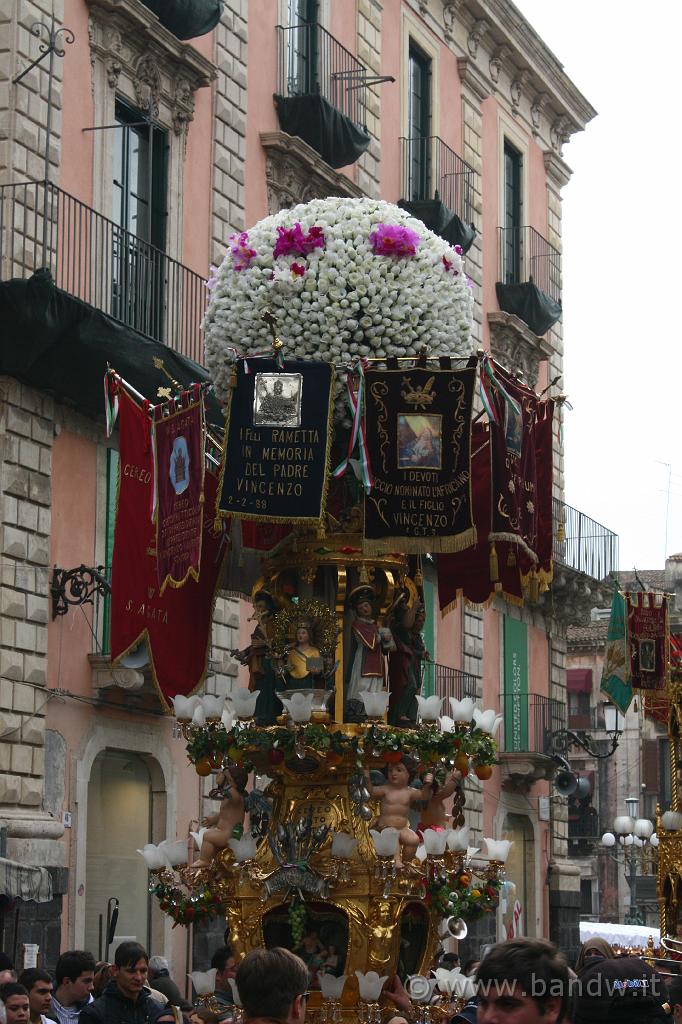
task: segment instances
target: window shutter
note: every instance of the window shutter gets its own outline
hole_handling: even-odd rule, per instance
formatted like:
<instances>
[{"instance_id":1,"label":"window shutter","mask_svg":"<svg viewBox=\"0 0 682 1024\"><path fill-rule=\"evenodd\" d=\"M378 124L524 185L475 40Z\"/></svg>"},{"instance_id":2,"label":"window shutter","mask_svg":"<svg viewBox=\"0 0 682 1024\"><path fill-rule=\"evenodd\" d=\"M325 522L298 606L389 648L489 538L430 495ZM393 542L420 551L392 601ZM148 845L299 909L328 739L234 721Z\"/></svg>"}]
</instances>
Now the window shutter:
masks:
<instances>
[{"instance_id":1,"label":"window shutter","mask_svg":"<svg viewBox=\"0 0 682 1024\"><path fill-rule=\"evenodd\" d=\"M659 745L658 740L645 740L642 741L642 779L648 794L659 792Z\"/></svg>"}]
</instances>

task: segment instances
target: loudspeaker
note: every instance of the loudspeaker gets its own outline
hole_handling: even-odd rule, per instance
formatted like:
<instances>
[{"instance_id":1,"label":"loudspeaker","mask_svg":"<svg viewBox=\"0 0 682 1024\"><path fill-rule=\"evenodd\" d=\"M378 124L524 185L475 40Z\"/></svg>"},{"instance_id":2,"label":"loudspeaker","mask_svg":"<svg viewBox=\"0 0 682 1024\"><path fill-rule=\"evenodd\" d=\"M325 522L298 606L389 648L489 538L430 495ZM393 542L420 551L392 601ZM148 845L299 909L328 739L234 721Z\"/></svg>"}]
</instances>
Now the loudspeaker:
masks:
<instances>
[{"instance_id":1,"label":"loudspeaker","mask_svg":"<svg viewBox=\"0 0 682 1024\"><path fill-rule=\"evenodd\" d=\"M121 667L138 670L144 669L149 663L150 659L146 640L142 640L138 645L121 659L119 663Z\"/></svg>"},{"instance_id":2,"label":"loudspeaker","mask_svg":"<svg viewBox=\"0 0 682 1024\"><path fill-rule=\"evenodd\" d=\"M576 799L584 799L590 795L591 787L589 779L583 776L577 778L577 782L575 792Z\"/></svg>"},{"instance_id":3,"label":"loudspeaker","mask_svg":"<svg viewBox=\"0 0 682 1024\"><path fill-rule=\"evenodd\" d=\"M573 772L566 770L561 770L556 775L554 779L554 786L561 795L568 796L573 795L576 791L578 784L576 776Z\"/></svg>"}]
</instances>

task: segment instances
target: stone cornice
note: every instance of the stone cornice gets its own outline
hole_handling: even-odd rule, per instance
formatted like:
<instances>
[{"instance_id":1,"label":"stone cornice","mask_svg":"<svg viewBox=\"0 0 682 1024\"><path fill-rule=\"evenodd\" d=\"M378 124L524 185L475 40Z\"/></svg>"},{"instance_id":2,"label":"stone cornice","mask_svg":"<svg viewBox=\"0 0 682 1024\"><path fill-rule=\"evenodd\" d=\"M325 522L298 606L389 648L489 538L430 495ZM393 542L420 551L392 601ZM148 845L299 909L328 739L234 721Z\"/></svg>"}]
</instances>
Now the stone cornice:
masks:
<instances>
[{"instance_id":1,"label":"stone cornice","mask_svg":"<svg viewBox=\"0 0 682 1024\"><path fill-rule=\"evenodd\" d=\"M188 43L180 40L161 24L154 13L137 0L86 0L92 16L102 15L109 21L113 21L124 30L127 41L135 43L135 48L149 48L160 51L190 78L193 90L208 85L216 78L217 73L215 65Z\"/></svg>"},{"instance_id":2,"label":"stone cornice","mask_svg":"<svg viewBox=\"0 0 682 1024\"><path fill-rule=\"evenodd\" d=\"M569 181L572 174L572 170L560 156L554 151L550 149L545 151L543 155L545 168L548 177L560 188L566 185Z\"/></svg>"},{"instance_id":3,"label":"stone cornice","mask_svg":"<svg viewBox=\"0 0 682 1024\"><path fill-rule=\"evenodd\" d=\"M468 87L475 96L482 101L494 92L494 86L490 83L488 78L477 66L474 60L468 57L458 57L457 64L460 78L462 85Z\"/></svg>"}]
</instances>

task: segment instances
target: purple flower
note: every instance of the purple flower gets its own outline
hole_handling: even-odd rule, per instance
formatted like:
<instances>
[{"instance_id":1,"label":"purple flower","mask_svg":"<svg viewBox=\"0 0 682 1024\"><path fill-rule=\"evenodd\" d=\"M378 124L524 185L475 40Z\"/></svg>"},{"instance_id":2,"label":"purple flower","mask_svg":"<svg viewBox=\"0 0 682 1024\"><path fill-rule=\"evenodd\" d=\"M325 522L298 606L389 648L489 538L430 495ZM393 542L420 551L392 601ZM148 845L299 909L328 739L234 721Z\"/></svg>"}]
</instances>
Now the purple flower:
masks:
<instances>
[{"instance_id":1,"label":"purple flower","mask_svg":"<svg viewBox=\"0 0 682 1024\"><path fill-rule=\"evenodd\" d=\"M403 257L414 256L421 240L418 233L403 225L389 225L381 223L369 234L369 240L376 255Z\"/></svg>"},{"instance_id":2,"label":"purple flower","mask_svg":"<svg viewBox=\"0 0 682 1024\"><path fill-rule=\"evenodd\" d=\"M455 252L459 255L463 255L463 250L461 246L457 243L454 247Z\"/></svg>"},{"instance_id":3,"label":"purple flower","mask_svg":"<svg viewBox=\"0 0 682 1024\"><path fill-rule=\"evenodd\" d=\"M291 263L291 272L296 276L304 276L306 268L305 265L295 262Z\"/></svg>"},{"instance_id":4,"label":"purple flower","mask_svg":"<svg viewBox=\"0 0 682 1024\"><path fill-rule=\"evenodd\" d=\"M324 233L321 227L313 226L305 235L298 221L292 228L277 227L277 240L273 250L273 255L275 259L281 256L292 255L308 256L315 248L323 248L325 243Z\"/></svg>"},{"instance_id":5,"label":"purple flower","mask_svg":"<svg viewBox=\"0 0 682 1024\"><path fill-rule=\"evenodd\" d=\"M232 252L233 270L238 271L247 270L256 254L256 250L248 246L248 232L241 232L241 233L230 236L229 240L231 254Z\"/></svg>"}]
</instances>

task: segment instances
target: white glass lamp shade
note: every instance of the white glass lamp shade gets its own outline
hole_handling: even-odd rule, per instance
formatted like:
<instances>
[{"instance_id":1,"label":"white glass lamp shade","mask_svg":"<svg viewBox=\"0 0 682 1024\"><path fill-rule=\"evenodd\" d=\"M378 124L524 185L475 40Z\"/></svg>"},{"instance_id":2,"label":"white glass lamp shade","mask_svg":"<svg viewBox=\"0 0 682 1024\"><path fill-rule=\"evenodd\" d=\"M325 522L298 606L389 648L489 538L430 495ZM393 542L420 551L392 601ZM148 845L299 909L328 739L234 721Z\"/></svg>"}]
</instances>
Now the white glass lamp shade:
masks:
<instances>
[{"instance_id":1,"label":"white glass lamp shade","mask_svg":"<svg viewBox=\"0 0 682 1024\"><path fill-rule=\"evenodd\" d=\"M622 841L625 846L631 846L635 842L635 838L632 834L628 834L622 837Z\"/></svg>"},{"instance_id":2,"label":"white glass lamp shade","mask_svg":"<svg viewBox=\"0 0 682 1024\"><path fill-rule=\"evenodd\" d=\"M371 718L378 718L383 717L387 709L390 695L389 691L369 692L365 691L360 694L367 716Z\"/></svg>"},{"instance_id":3,"label":"white glass lamp shade","mask_svg":"<svg viewBox=\"0 0 682 1024\"><path fill-rule=\"evenodd\" d=\"M489 709L482 711L478 708L474 708L473 715L475 726L481 731L493 736L495 735L502 721L502 716L493 709Z\"/></svg>"},{"instance_id":4,"label":"white glass lamp shade","mask_svg":"<svg viewBox=\"0 0 682 1024\"><path fill-rule=\"evenodd\" d=\"M634 832L635 836L643 840L649 840L654 831L654 825L649 819L638 819L635 821Z\"/></svg>"},{"instance_id":5,"label":"white glass lamp shade","mask_svg":"<svg viewBox=\"0 0 682 1024\"><path fill-rule=\"evenodd\" d=\"M635 835L634 837L633 835L633 842L636 847L640 848L644 846L644 840L639 837Z\"/></svg>"},{"instance_id":6,"label":"white glass lamp shade","mask_svg":"<svg viewBox=\"0 0 682 1024\"><path fill-rule=\"evenodd\" d=\"M480 848L468 847L467 850L467 855L465 859L467 862L470 861L480 852Z\"/></svg>"},{"instance_id":7,"label":"white glass lamp shade","mask_svg":"<svg viewBox=\"0 0 682 1024\"><path fill-rule=\"evenodd\" d=\"M461 974L461 968L458 967L451 970L443 968L437 968L434 972L438 988L440 993L450 996L454 994L456 985Z\"/></svg>"},{"instance_id":8,"label":"white glass lamp shade","mask_svg":"<svg viewBox=\"0 0 682 1024\"><path fill-rule=\"evenodd\" d=\"M310 721L311 717L314 698L314 693L309 694L295 693L289 698L282 697L281 700L290 718L296 723L305 723Z\"/></svg>"},{"instance_id":9,"label":"white glass lamp shade","mask_svg":"<svg viewBox=\"0 0 682 1024\"><path fill-rule=\"evenodd\" d=\"M392 827L388 827L380 831L374 829L370 829L370 833L377 855L382 856L391 857L395 855L397 851L399 839L399 830Z\"/></svg>"},{"instance_id":10,"label":"white glass lamp shade","mask_svg":"<svg viewBox=\"0 0 682 1024\"><path fill-rule=\"evenodd\" d=\"M199 702L195 707L193 712L191 721L192 725L199 728L203 728L206 724L206 716L203 704Z\"/></svg>"},{"instance_id":11,"label":"white glass lamp shade","mask_svg":"<svg viewBox=\"0 0 682 1024\"><path fill-rule=\"evenodd\" d=\"M195 990L198 996L205 996L213 994L215 990L217 968L213 968L205 972L197 971L191 972L190 977Z\"/></svg>"},{"instance_id":12,"label":"white glass lamp shade","mask_svg":"<svg viewBox=\"0 0 682 1024\"><path fill-rule=\"evenodd\" d=\"M677 831L682 828L682 812L670 810L667 810L661 817L661 823L665 831Z\"/></svg>"},{"instance_id":13,"label":"white glass lamp shade","mask_svg":"<svg viewBox=\"0 0 682 1024\"><path fill-rule=\"evenodd\" d=\"M323 999L333 1001L337 1001L341 999L347 976L343 975L338 978L330 974L323 973L319 975L320 985Z\"/></svg>"},{"instance_id":14,"label":"white glass lamp shade","mask_svg":"<svg viewBox=\"0 0 682 1024\"><path fill-rule=\"evenodd\" d=\"M605 727L606 733L615 733L618 729L618 709L611 702L605 702L603 705L603 710Z\"/></svg>"},{"instance_id":15,"label":"white glass lamp shade","mask_svg":"<svg viewBox=\"0 0 682 1024\"><path fill-rule=\"evenodd\" d=\"M370 971L366 973L356 970L355 973L358 979L360 998L367 1002L376 1002L378 999L384 984L387 980L388 976L381 977L374 971Z\"/></svg>"},{"instance_id":16,"label":"white glass lamp shade","mask_svg":"<svg viewBox=\"0 0 682 1024\"><path fill-rule=\"evenodd\" d=\"M202 843L203 841L203 837L208 828L202 827L197 831L190 831L190 835L193 839L197 849L201 850Z\"/></svg>"},{"instance_id":17,"label":"white glass lamp shade","mask_svg":"<svg viewBox=\"0 0 682 1024\"><path fill-rule=\"evenodd\" d=\"M423 833L423 841L427 855L436 856L443 856L446 846L446 831L437 831L433 829L426 828Z\"/></svg>"},{"instance_id":18,"label":"white glass lamp shade","mask_svg":"<svg viewBox=\"0 0 682 1024\"><path fill-rule=\"evenodd\" d=\"M616 842L616 838L614 834L610 832L605 832L601 839L601 845L607 848L615 846Z\"/></svg>"},{"instance_id":19,"label":"white glass lamp shade","mask_svg":"<svg viewBox=\"0 0 682 1024\"><path fill-rule=\"evenodd\" d=\"M444 698L438 697L436 694L428 697L423 697L417 696L416 698L418 705L419 715L422 721L436 721L440 715Z\"/></svg>"},{"instance_id":20,"label":"white glass lamp shade","mask_svg":"<svg viewBox=\"0 0 682 1024\"><path fill-rule=\"evenodd\" d=\"M242 1004L240 995L237 987L236 980L232 978L228 979L232 993L235 1006L240 1009L242 1008Z\"/></svg>"},{"instance_id":21,"label":"white glass lamp shade","mask_svg":"<svg viewBox=\"0 0 682 1024\"><path fill-rule=\"evenodd\" d=\"M650 838L650 843L652 847L657 848L659 845L659 839L657 833L654 832Z\"/></svg>"},{"instance_id":22,"label":"white glass lamp shade","mask_svg":"<svg viewBox=\"0 0 682 1024\"><path fill-rule=\"evenodd\" d=\"M446 715L439 717L439 722L442 733L450 733L455 729L456 723L454 719Z\"/></svg>"},{"instance_id":23,"label":"white glass lamp shade","mask_svg":"<svg viewBox=\"0 0 682 1024\"><path fill-rule=\"evenodd\" d=\"M258 692L251 693L247 688L241 688L232 692L231 700L238 719L247 719L253 717L256 707L258 696Z\"/></svg>"},{"instance_id":24,"label":"white glass lamp shade","mask_svg":"<svg viewBox=\"0 0 682 1024\"><path fill-rule=\"evenodd\" d=\"M255 857L257 845L256 839L250 836L244 836L240 839L230 838L228 843L234 854L236 862L240 863L251 860Z\"/></svg>"},{"instance_id":25,"label":"white glass lamp shade","mask_svg":"<svg viewBox=\"0 0 682 1024\"><path fill-rule=\"evenodd\" d=\"M507 859L512 843L510 840L496 840L489 838L484 838L488 858L501 863L505 863Z\"/></svg>"},{"instance_id":26,"label":"white glass lamp shade","mask_svg":"<svg viewBox=\"0 0 682 1024\"><path fill-rule=\"evenodd\" d=\"M425 847L422 842L417 848L415 856L422 864L426 860L427 856Z\"/></svg>"},{"instance_id":27,"label":"white glass lamp shade","mask_svg":"<svg viewBox=\"0 0 682 1024\"><path fill-rule=\"evenodd\" d=\"M446 842L449 850L459 852L466 852L468 848L470 831L468 825L457 830L453 829L447 831L446 836Z\"/></svg>"},{"instance_id":28,"label":"white glass lamp shade","mask_svg":"<svg viewBox=\"0 0 682 1024\"><path fill-rule=\"evenodd\" d=\"M201 700L205 715L207 720L212 720L216 721L220 720L224 708L225 698L221 696L209 695L205 695Z\"/></svg>"},{"instance_id":29,"label":"white glass lamp shade","mask_svg":"<svg viewBox=\"0 0 682 1024\"><path fill-rule=\"evenodd\" d=\"M631 833L634 828L634 819L628 815L622 815L615 818L614 823L614 829L615 833L622 836Z\"/></svg>"},{"instance_id":30,"label":"white glass lamp shade","mask_svg":"<svg viewBox=\"0 0 682 1024\"><path fill-rule=\"evenodd\" d=\"M455 979L454 990L454 996L462 1000L467 1001L475 997L476 993L476 985L473 978L461 974Z\"/></svg>"},{"instance_id":31,"label":"white glass lamp shade","mask_svg":"<svg viewBox=\"0 0 682 1024\"><path fill-rule=\"evenodd\" d=\"M175 867L187 864L188 860L188 844L186 839L180 840L165 840L159 844L158 848L171 866Z\"/></svg>"},{"instance_id":32,"label":"white glass lamp shade","mask_svg":"<svg viewBox=\"0 0 682 1024\"><path fill-rule=\"evenodd\" d=\"M345 833L333 833L331 853L333 857L337 857L347 859L351 857L357 848L358 843L358 839Z\"/></svg>"},{"instance_id":33,"label":"white glass lamp shade","mask_svg":"<svg viewBox=\"0 0 682 1024\"><path fill-rule=\"evenodd\" d=\"M472 699L467 697L460 700L451 697L449 700L453 721L460 723L470 723L474 716L474 711L475 705Z\"/></svg>"},{"instance_id":34,"label":"white glass lamp shade","mask_svg":"<svg viewBox=\"0 0 682 1024\"><path fill-rule=\"evenodd\" d=\"M159 870L168 866L168 862L163 853L155 844L146 844L143 849L138 849L136 852L140 853L144 860L148 870Z\"/></svg>"},{"instance_id":35,"label":"white glass lamp shade","mask_svg":"<svg viewBox=\"0 0 682 1024\"><path fill-rule=\"evenodd\" d=\"M171 699L173 703L175 716L180 721L191 721L194 710L200 699L195 696L189 698L181 695L177 695Z\"/></svg>"},{"instance_id":36,"label":"white glass lamp shade","mask_svg":"<svg viewBox=\"0 0 682 1024\"><path fill-rule=\"evenodd\" d=\"M230 732L233 728L235 723L236 717L230 705L225 707L221 715L221 722L226 732Z\"/></svg>"},{"instance_id":37,"label":"white glass lamp shade","mask_svg":"<svg viewBox=\"0 0 682 1024\"><path fill-rule=\"evenodd\" d=\"M436 978L429 978L419 975L414 975L408 978L406 988L409 995L413 1002L420 1004L429 1003L432 997L435 987L437 983Z\"/></svg>"}]
</instances>

